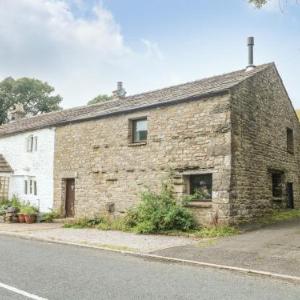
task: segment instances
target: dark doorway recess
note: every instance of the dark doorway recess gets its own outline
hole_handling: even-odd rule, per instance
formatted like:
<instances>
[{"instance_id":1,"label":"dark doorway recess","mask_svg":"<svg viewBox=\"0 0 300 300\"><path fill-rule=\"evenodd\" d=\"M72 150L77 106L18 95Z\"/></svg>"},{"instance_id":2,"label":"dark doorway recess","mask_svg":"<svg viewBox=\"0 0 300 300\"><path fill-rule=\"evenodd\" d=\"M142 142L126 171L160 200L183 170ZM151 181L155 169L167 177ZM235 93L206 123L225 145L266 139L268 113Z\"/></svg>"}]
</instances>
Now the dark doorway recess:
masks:
<instances>
[{"instance_id":1,"label":"dark doorway recess","mask_svg":"<svg viewBox=\"0 0 300 300\"><path fill-rule=\"evenodd\" d=\"M74 207L75 199L75 179L66 179L66 194L65 209L66 217L74 217L75 213Z\"/></svg>"},{"instance_id":2,"label":"dark doorway recess","mask_svg":"<svg viewBox=\"0 0 300 300\"><path fill-rule=\"evenodd\" d=\"M287 184L287 208L294 209L294 196L293 187L293 183L289 182Z\"/></svg>"}]
</instances>

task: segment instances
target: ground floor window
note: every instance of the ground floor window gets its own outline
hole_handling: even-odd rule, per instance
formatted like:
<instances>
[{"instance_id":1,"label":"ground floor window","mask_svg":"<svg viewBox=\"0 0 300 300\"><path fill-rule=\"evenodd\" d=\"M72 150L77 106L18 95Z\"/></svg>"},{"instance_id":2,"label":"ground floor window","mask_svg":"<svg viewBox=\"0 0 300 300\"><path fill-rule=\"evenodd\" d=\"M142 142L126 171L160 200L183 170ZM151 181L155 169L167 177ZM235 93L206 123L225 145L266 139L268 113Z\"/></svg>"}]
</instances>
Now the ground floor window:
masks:
<instances>
[{"instance_id":1,"label":"ground floor window","mask_svg":"<svg viewBox=\"0 0 300 300\"><path fill-rule=\"evenodd\" d=\"M281 173L272 173L272 195L277 198L282 197L283 193L283 174Z\"/></svg>"},{"instance_id":2,"label":"ground floor window","mask_svg":"<svg viewBox=\"0 0 300 300\"><path fill-rule=\"evenodd\" d=\"M6 199L8 198L9 184L9 177L4 176L0 176L0 199Z\"/></svg>"},{"instance_id":3,"label":"ground floor window","mask_svg":"<svg viewBox=\"0 0 300 300\"><path fill-rule=\"evenodd\" d=\"M36 197L37 193L37 183L36 179L32 178L29 178L24 180L24 194L27 195L35 195Z\"/></svg>"},{"instance_id":4,"label":"ground floor window","mask_svg":"<svg viewBox=\"0 0 300 300\"><path fill-rule=\"evenodd\" d=\"M192 196L193 194L193 199L196 201L211 201L212 197L212 174L198 174L196 175L190 175L189 178L189 192Z\"/></svg>"}]
</instances>

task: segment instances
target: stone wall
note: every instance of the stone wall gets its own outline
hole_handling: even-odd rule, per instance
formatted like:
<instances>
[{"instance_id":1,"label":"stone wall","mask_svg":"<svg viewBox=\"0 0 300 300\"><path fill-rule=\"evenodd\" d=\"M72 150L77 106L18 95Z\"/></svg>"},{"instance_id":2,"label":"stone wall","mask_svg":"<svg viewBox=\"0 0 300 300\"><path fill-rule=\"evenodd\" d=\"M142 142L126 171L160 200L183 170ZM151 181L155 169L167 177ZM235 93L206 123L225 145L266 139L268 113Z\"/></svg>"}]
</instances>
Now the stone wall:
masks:
<instances>
[{"instance_id":1,"label":"stone wall","mask_svg":"<svg viewBox=\"0 0 300 300\"><path fill-rule=\"evenodd\" d=\"M294 110L275 67L271 67L266 70L247 80L234 89L232 96L232 177L230 202L231 206L231 217L233 221L245 221L257 216L261 216L275 207L286 207L287 197L285 187L287 182L293 182L295 207L300 208L299 163L300 130L299 123ZM271 170L279 170L284 172L284 181L282 202L274 199L272 195L272 181ZM294 137L294 155L287 152L287 128L293 129Z\"/></svg>"},{"instance_id":2,"label":"stone wall","mask_svg":"<svg viewBox=\"0 0 300 300\"><path fill-rule=\"evenodd\" d=\"M155 191L160 189L162 181L172 175L174 190L179 196L187 191L185 178L191 174L206 173L213 173L213 190L212 203L208 203L205 207L197 206L193 209L200 222L209 222L214 217L227 221L229 213L229 197L231 158L231 139L229 103L230 99L228 93L219 96L150 109L132 113L112 116L100 119L70 124L56 129L56 137L54 177L54 207L63 213L65 203L64 178L75 178L75 217L91 216L105 211L107 203L115 203L115 214L121 214L139 201L141 192L147 187ZM129 139L130 133L129 127L130 119L147 116L148 122L148 139L146 144L131 144Z\"/></svg>"}]
</instances>

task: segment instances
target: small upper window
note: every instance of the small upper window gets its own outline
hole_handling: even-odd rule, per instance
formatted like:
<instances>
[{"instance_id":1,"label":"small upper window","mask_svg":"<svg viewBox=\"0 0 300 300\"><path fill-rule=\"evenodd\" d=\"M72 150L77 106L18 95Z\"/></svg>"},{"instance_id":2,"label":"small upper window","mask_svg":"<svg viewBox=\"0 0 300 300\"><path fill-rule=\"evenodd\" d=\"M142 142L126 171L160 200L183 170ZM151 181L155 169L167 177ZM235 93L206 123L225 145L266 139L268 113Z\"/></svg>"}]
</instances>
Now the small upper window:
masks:
<instances>
[{"instance_id":1,"label":"small upper window","mask_svg":"<svg viewBox=\"0 0 300 300\"><path fill-rule=\"evenodd\" d=\"M37 151L38 145L38 137L36 136L30 135L32 136L27 137L26 142L26 146L27 152L32 152Z\"/></svg>"},{"instance_id":2,"label":"small upper window","mask_svg":"<svg viewBox=\"0 0 300 300\"><path fill-rule=\"evenodd\" d=\"M37 147L38 137L36 136L34 136L33 143L33 151L37 151Z\"/></svg>"},{"instance_id":3,"label":"small upper window","mask_svg":"<svg viewBox=\"0 0 300 300\"><path fill-rule=\"evenodd\" d=\"M293 130L289 128L287 128L287 151L292 154L294 153L294 139Z\"/></svg>"},{"instance_id":4,"label":"small upper window","mask_svg":"<svg viewBox=\"0 0 300 300\"><path fill-rule=\"evenodd\" d=\"M190 194L194 196L195 200L197 200L208 201L212 199L212 174L201 174L197 175L191 175L190 178Z\"/></svg>"},{"instance_id":5,"label":"small upper window","mask_svg":"<svg viewBox=\"0 0 300 300\"><path fill-rule=\"evenodd\" d=\"M132 135L133 139L133 143L145 142L147 139L148 130L147 127L147 119L145 118L142 119L132 120L132 127L133 133Z\"/></svg>"}]
</instances>

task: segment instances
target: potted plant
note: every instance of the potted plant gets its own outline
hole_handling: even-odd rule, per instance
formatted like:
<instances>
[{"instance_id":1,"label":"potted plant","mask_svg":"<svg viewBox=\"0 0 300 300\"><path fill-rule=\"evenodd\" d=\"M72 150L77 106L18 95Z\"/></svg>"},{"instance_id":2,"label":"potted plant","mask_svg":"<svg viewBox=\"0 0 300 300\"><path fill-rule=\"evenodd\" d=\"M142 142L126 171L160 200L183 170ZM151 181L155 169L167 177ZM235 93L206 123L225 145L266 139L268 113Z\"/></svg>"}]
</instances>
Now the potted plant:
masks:
<instances>
[{"instance_id":1,"label":"potted plant","mask_svg":"<svg viewBox=\"0 0 300 300\"><path fill-rule=\"evenodd\" d=\"M25 223L25 217L24 213L20 212L19 211L18 216L19 223ZM22 209L21 210L22 212Z\"/></svg>"},{"instance_id":2,"label":"potted plant","mask_svg":"<svg viewBox=\"0 0 300 300\"><path fill-rule=\"evenodd\" d=\"M35 223L37 218L37 209L35 207L28 205L27 205L23 207L22 208L20 212L20 213L24 215L25 221L28 224Z\"/></svg>"}]
</instances>

